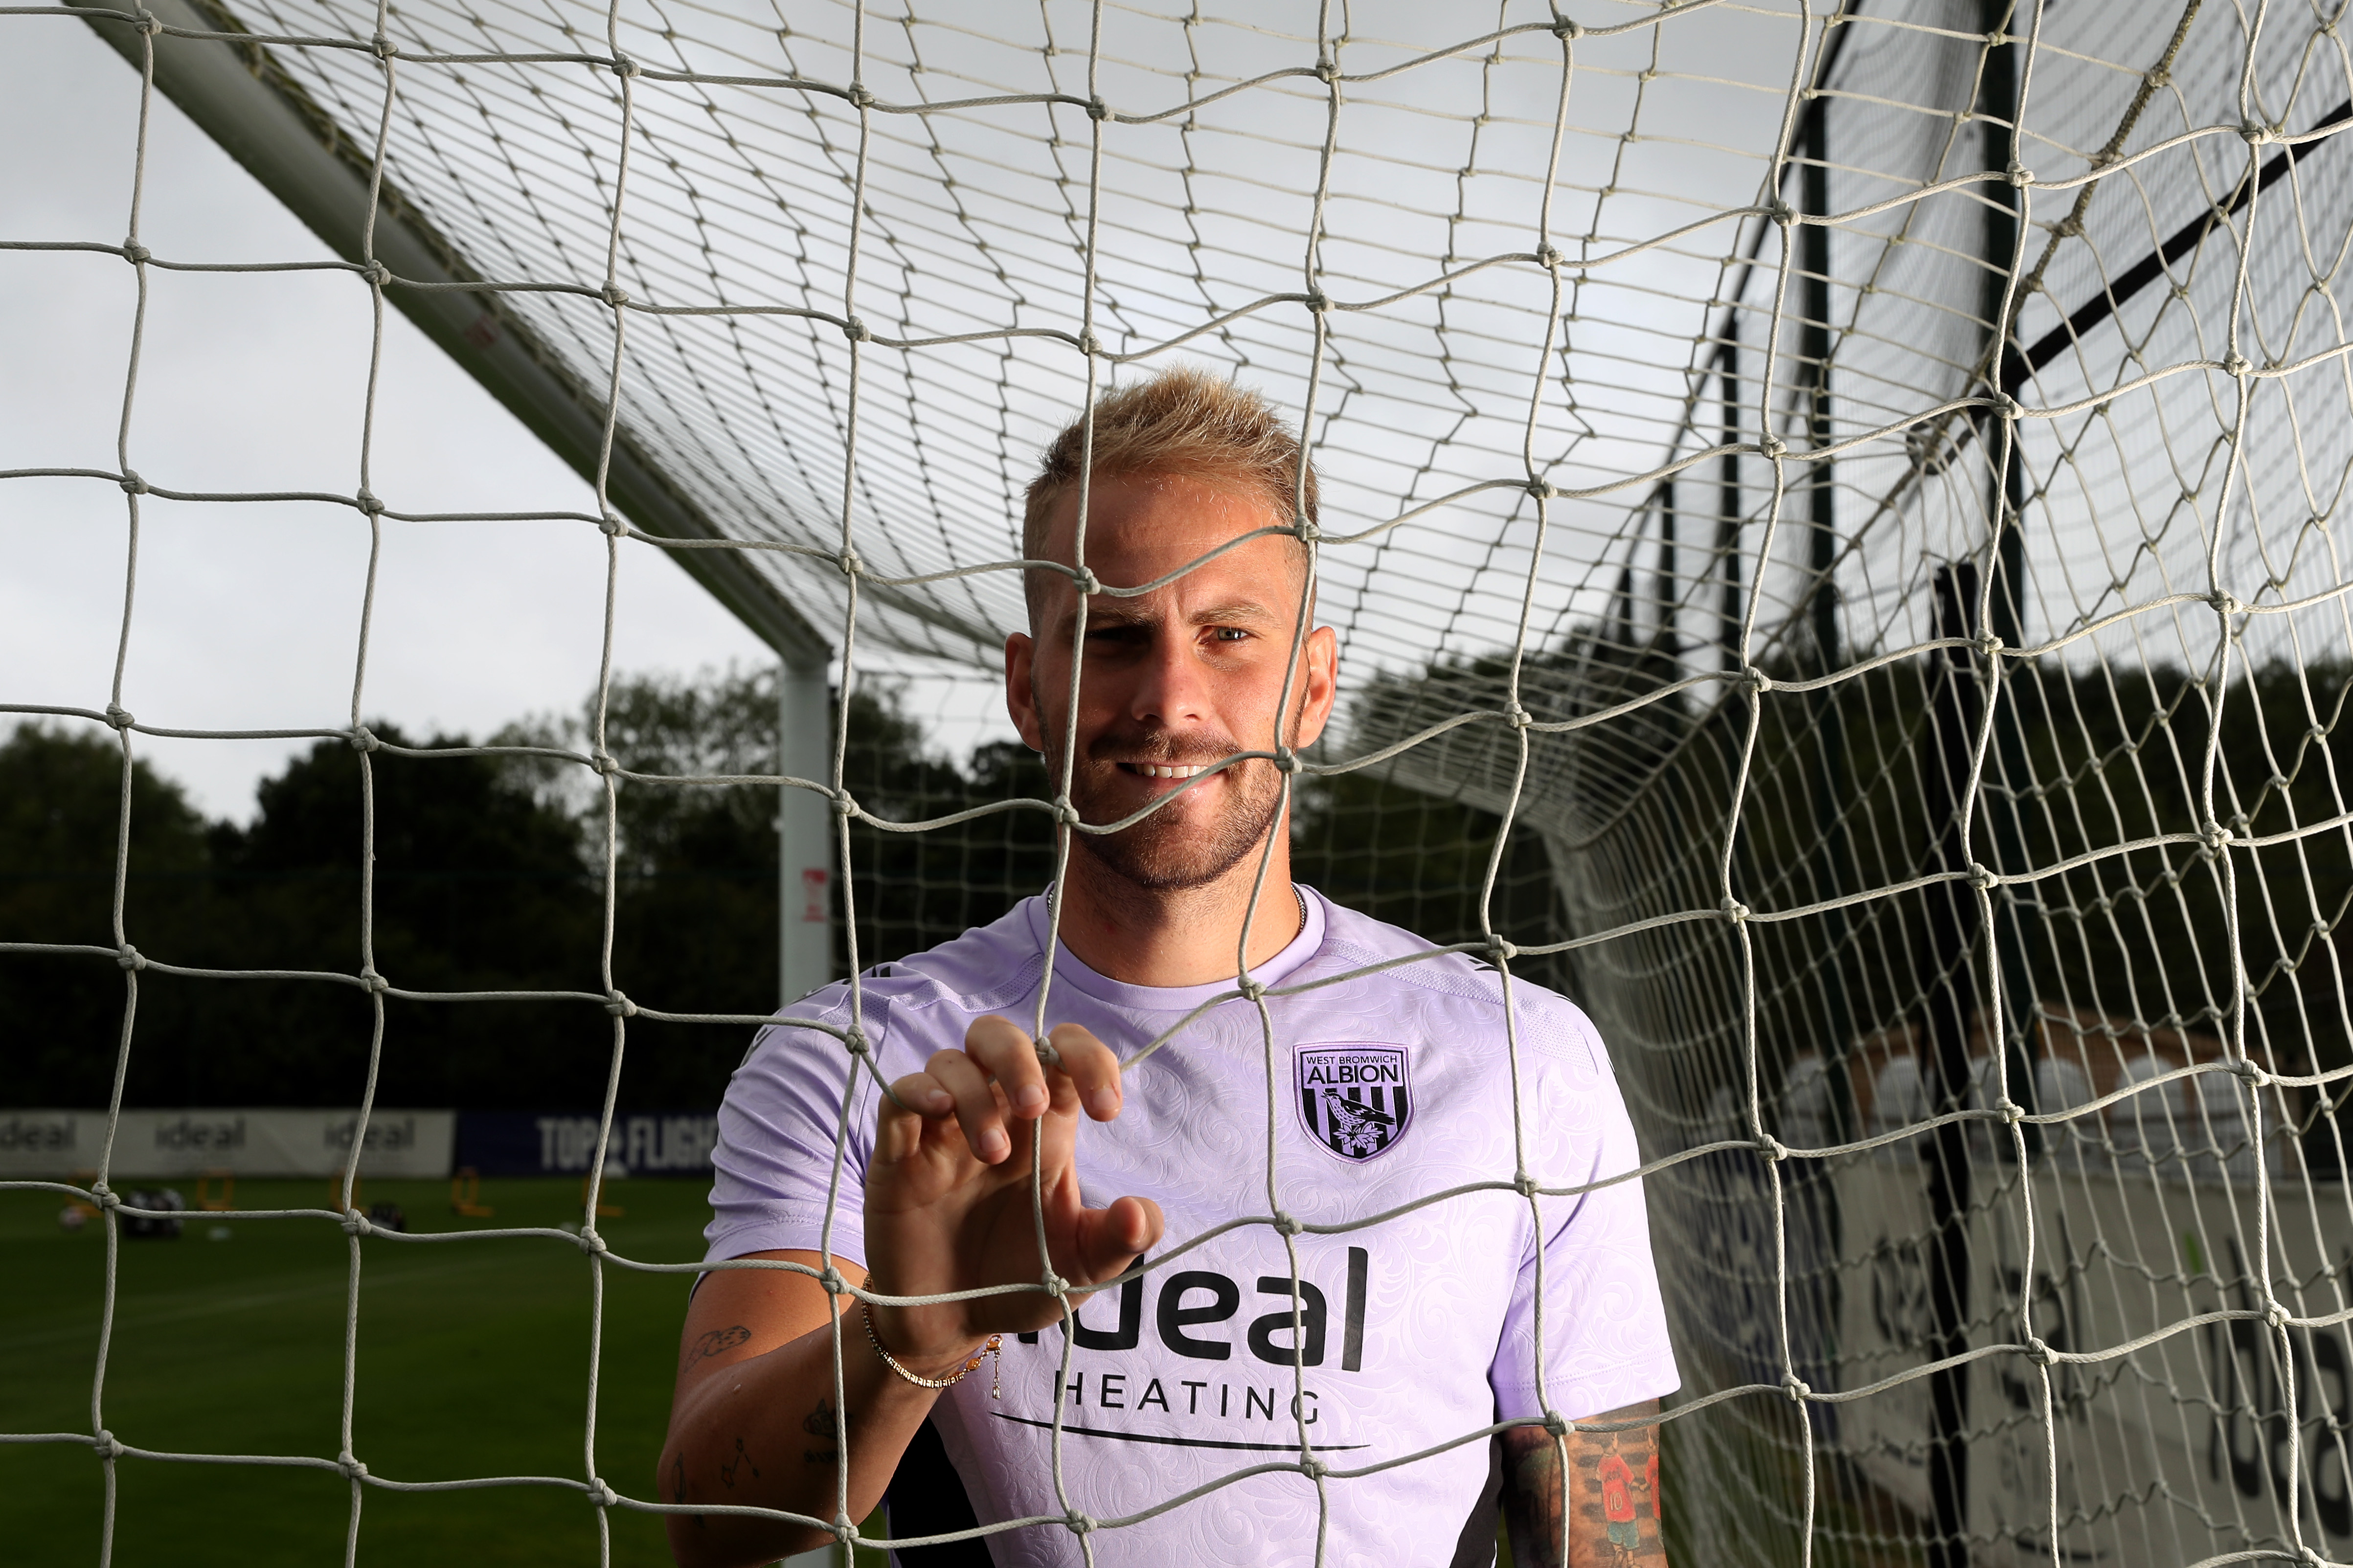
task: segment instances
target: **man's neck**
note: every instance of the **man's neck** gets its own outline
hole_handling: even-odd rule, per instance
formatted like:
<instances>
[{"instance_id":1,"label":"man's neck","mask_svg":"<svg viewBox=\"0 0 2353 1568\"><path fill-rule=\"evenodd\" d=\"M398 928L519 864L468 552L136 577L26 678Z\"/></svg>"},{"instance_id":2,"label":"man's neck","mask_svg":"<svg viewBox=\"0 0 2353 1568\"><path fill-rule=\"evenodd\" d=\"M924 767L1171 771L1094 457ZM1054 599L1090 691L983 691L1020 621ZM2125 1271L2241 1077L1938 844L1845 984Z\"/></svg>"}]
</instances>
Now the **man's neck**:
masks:
<instances>
[{"instance_id":1,"label":"man's neck","mask_svg":"<svg viewBox=\"0 0 2353 1568\"><path fill-rule=\"evenodd\" d=\"M1169 988L1232 980L1261 858L1255 851L1218 880L1194 889L1145 889L1105 866L1081 845L1074 845L1062 880L1060 933L1062 943L1089 968L1123 984ZM1303 930L1303 905L1289 879L1288 844L1278 844L1249 928L1248 967L1257 968L1282 951Z\"/></svg>"}]
</instances>

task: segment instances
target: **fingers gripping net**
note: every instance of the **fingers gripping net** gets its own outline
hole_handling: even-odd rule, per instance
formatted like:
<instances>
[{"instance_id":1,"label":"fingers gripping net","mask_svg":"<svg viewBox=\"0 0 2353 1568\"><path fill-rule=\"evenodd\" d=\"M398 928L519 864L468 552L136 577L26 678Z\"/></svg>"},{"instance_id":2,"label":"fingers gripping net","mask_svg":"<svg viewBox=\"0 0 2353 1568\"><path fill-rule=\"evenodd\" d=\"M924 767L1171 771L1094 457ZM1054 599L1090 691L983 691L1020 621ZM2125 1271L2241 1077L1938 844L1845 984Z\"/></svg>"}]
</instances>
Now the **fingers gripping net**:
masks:
<instances>
[{"instance_id":1,"label":"fingers gripping net","mask_svg":"<svg viewBox=\"0 0 2353 1568\"><path fill-rule=\"evenodd\" d=\"M2347 59L2334 10L2130 4L1503 7L1477 32L1440 7L1299 9L1261 24L1104 5L989 10L339 4L199 0L184 11L85 11L142 68L227 50L367 184L370 220L345 270L378 312L456 294L479 347L507 341L599 414L579 447L608 543L733 559L723 593L816 605L841 683L987 668L1021 612L1018 499L1041 439L1100 388L1187 356L1232 367L1299 420L1325 487L1312 578L1350 680L1337 734L1285 767L1307 881L1576 996L1601 1025L1642 1140L1653 1233L1685 1382L1666 1423L1683 1550L1722 1561L2332 1561L2352 1556L2352 1220L2336 1111L2353 1052L2337 934L2353 873L2333 743L2353 658L2337 537L2353 431L2340 282L2353 217ZM500 1478L373 1476L352 1440L362 1215L317 1211L353 1237L342 1452L259 1459L343 1470L356 1526L368 1485L457 1488ZM133 352L116 465L135 545L143 498L197 499L139 472ZM825 793L843 821L981 837L987 816L894 822L857 798L838 746ZM123 921L119 856L114 947L9 944L121 963L127 1064L144 955ZM616 1084L633 1016L754 1023L629 999L606 960ZM1303 1425L1295 1460L1322 1511L1373 1479L1319 1458ZM348 504L377 542L416 517L371 489L365 431ZM128 237L7 242L198 268L141 245L134 184ZM602 1478L593 1424L575 1487L604 1510L670 1506ZM375 217L430 238L431 280L378 259ZM88 1433L11 1435L167 1460L106 1430L102 1361ZM606 795L704 782L624 774L597 730L587 767ZM136 751L126 653L103 710L32 710L110 724ZM589 1198L591 1271L697 1268L611 1253ZM364 947L341 984L383 997L406 995ZM368 775L364 619L348 735ZM1295 1238L1270 1138L1264 1225ZM702 539L649 521L665 496L710 523ZM1082 1546L1133 1522L1068 1512ZM843 889L853 973L863 920L855 876ZM992 807L1068 814L1049 791Z\"/></svg>"}]
</instances>

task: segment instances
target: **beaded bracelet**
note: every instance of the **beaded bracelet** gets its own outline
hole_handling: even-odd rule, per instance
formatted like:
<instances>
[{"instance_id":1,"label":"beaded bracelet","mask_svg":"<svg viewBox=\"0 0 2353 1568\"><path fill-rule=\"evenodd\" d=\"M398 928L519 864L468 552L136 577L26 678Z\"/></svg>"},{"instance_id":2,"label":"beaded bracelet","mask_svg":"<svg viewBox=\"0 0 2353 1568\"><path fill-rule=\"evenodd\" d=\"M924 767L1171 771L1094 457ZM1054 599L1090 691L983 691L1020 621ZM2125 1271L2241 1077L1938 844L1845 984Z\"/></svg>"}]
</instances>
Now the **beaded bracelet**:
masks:
<instances>
[{"instance_id":1,"label":"beaded bracelet","mask_svg":"<svg viewBox=\"0 0 2353 1568\"><path fill-rule=\"evenodd\" d=\"M945 1378L934 1379L916 1373L898 1361L881 1343L873 1327L869 1305L861 1300L860 1314L867 1336L881 1361L895 1373L909 1383L931 1390L944 1390L955 1384L979 1367L984 1356L990 1358L992 1364L991 1399L1001 1399L1001 1334L992 1334L986 1344L975 1352L962 1367ZM866 1282L868 1289L874 1289L871 1276Z\"/></svg>"}]
</instances>

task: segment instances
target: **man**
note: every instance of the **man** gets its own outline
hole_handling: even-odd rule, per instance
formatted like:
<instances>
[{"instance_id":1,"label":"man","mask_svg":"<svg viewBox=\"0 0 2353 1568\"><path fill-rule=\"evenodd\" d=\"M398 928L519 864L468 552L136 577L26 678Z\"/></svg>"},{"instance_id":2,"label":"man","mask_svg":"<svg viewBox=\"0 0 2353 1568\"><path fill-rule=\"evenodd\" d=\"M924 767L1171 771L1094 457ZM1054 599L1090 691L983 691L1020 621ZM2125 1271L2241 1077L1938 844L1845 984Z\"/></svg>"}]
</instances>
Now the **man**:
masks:
<instances>
[{"instance_id":1,"label":"man","mask_svg":"<svg viewBox=\"0 0 2353 1568\"><path fill-rule=\"evenodd\" d=\"M1293 516L1298 444L1260 398L1210 376L1177 370L1103 397L1095 412L1082 561L1098 584L1151 590L1084 598L1071 574L1031 572L1029 634L1008 638L1006 700L1019 733L1062 776L1082 823L1119 830L1071 835L1049 996L1050 1066L1026 1031L1048 971L1048 901L1033 897L997 923L803 999L761 1036L723 1108L710 1258L788 1260L898 1299L1009 1287L954 1303L863 1305L803 1272L743 1268L705 1274L691 1305L659 1495L672 1504L762 1507L856 1521L891 1489L895 1536L1041 1517L987 1539L997 1564L1302 1563L1453 1564L1491 1561L1498 1493L1520 1563L1659 1563L1656 1400L1675 1387L1637 1181L1531 1203L1507 1187L1408 1206L1452 1187L1514 1178L1514 1081L1502 976L1293 886L1278 766L1221 758L1313 744L1335 700L1336 636L1315 627L1292 657L1308 580ZM1633 1167L1636 1148L1601 1046L1581 1012L1539 987L1511 984L1528 1172L1544 1186L1584 1185ZM761 1563L826 1541L823 1531L743 1515L673 1513L670 1540L686 1568ZM1076 564L1084 429L1076 424L1049 449L1024 520L1027 557ZM1052 1272L1071 1288L1071 1345L1039 1254L1032 1159ZM860 1028L891 1098L834 1036L789 1020ZM1234 994L1242 960L1255 985L1280 989L1355 975L1261 1004ZM1613 1433L1547 1432L1546 1413L1629 1423ZM918 1460L944 1450L956 1475L917 1481ZM1367 1477L1319 1476L1411 1456L1424 1456ZM1496 1443L1455 1441L1500 1421L1515 1421ZM1143 1522L1095 1528L1183 1498ZM1173 1029L1149 1061L1121 1065Z\"/></svg>"}]
</instances>

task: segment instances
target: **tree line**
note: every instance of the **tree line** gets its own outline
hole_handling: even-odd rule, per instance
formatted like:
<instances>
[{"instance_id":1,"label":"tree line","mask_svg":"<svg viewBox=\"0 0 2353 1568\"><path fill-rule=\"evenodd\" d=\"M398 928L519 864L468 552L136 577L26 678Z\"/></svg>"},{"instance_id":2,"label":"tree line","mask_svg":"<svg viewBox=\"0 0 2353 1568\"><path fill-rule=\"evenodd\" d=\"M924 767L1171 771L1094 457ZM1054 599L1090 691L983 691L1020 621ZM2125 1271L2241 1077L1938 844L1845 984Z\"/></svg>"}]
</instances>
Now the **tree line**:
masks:
<instances>
[{"instance_id":1,"label":"tree line","mask_svg":"<svg viewBox=\"0 0 2353 1568\"><path fill-rule=\"evenodd\" d=\"M602 784L580 763L534 757L406 754L379 748L365 759L375 829L369 934L376 971L404 991L605 991L607 812ZM145 958L189 969L355 973L361 969L363 758L346 740L322 740L259 784L249 823L206 819L175 781L142 760L132 763L123 909L126 938ZM30 722L0 742L0 942L89 944L105 954L0 954L0 1102L19 1106L104 1104L124 1027L126 979L110 950L122 750L107 731ZM767 786L691 787L620 783L614 802L610 964L616 985L642 1005L677 1012L765 1013L777 1005L777 792ZM374 1035L374 1007L359 987L325 979L190 976L142 971L123 1093L126 1105L327 1105L353 1103L364 1081ZM547 1000L417 1001L385 998L377 1101L484 1109L599 1105L613 1062L614 1024L598 1003ZM1363 774L1303 794L1293 826L1300 879L1442 942L1469 936L1498 820ZM1051 879L1054 835L1043 811L1014 808L922 835L851 827L849 867L861 963L900 956L995 919ZM651 675L616 679L607 705L605 746L624 770L670 777L773 772L778 712L773 671L732 669L685 679ZM844 783L868 811L902 821L1053 792L1040 759L1013 742L988 742L956 759L935 752L888 684L867 683L849 703ZM749 1038L743 1026L670 1024L629 1019L617 1092L626 1109L714 1105ZM1498 905L1514 921L1550 920L1552 889L1541 847L1522 834L1511 845ZM586 751L586 711L509 724L488 742ZM375 722L371 731L390 744L445 753L472 742ZM839 921L836 973L847 963Z\"/></svg>"}]
</instances>

